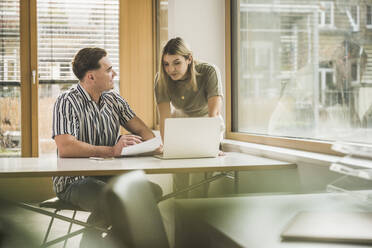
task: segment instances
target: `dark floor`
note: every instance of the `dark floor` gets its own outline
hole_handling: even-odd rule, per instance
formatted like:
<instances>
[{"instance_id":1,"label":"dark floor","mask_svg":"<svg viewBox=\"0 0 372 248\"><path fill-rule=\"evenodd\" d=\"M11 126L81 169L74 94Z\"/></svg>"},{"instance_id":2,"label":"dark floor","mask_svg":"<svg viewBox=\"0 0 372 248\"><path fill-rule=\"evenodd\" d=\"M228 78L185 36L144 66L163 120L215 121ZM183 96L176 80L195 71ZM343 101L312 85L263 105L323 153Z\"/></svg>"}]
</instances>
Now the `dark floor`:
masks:
<instances>
[{"instance_id":1,"label":"dark floor","mask_svg":"<svg viewBox=\"0 0 372 248\"><path fill-rule=\"evenodd\" d=\"M37 213L27 210L16 207L1 213L1 218L6 219L8 223L14 224L17 229L19 228L24 231L13 236L18 238L17 239L21 238L26 234L30 234L32 238L36 243L41 245L49 223L51 217ZM54 223L51 230L48 240L51 240L60 236L67 234L69 223L61 220L55 219ZM81 238L81 234L68 240L66 247L71 248L75 248L79 247L79 243ZM76 218L77 220L85 221L89 214L90 213L84 212L78 212ZM68 217L72 216L73 211L64 210L59 212L60 214ZM50 246L51 247L56 248L63 247L63 242ZM72 231L80 229L81 227L77 225L73 225ZM7 247L14 247L9 245Z\"/></svg>"},{"instance_id":2,"label":"dark floor","mask_svg":"<svg viewBox=\"0 0 372 248\"><path fill-rule=\"evenodd\" d=\"M5 210L0 206L0 235L4 227L4 218L6 223L10 223L21 229L23 231L12 232L12 239L19 239L25 236L25 234L30 234L32 238L38 246L42 244L49 222L51 218L48 216L21 208L17 207L5 208ZM158 204L163 217L163 222L168 235L171 248L174 246L174 241L172 237L174 237L174 223L172 207L172 200L168 200ZM55 218L48 240L49 241L67 234L69 223ZM68 240L66 247L71 248L78 248L81 237L81 234ZM89 212L77 212L76 219L81 221L85 221L89 215ZM1 234L0 237L0 246L9 248L30 247L28 246L20 246L12 244L3 246ZM64 210L58 213L71 218L74 211ZM63 247L63 242L58 243L49 247L56 248ZM73 225L72 231L80 230L81 226L77 225Z\"/></svg>"}]
</instances>

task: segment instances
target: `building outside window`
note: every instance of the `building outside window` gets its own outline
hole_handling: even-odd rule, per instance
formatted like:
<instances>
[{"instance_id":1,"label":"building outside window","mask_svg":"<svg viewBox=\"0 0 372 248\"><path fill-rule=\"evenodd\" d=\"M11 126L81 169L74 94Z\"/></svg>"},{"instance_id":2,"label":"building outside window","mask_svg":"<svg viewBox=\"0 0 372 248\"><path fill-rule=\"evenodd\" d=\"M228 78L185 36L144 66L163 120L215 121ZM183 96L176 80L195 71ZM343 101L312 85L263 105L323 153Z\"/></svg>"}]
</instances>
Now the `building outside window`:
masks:
<instances>
[{"instance_id":1,"label":"building outside window","mask_svg":"<svg viewBox=\"0 0 372 248\"><path fill-rule=\"evenodd\" d=\"M293 0L273 1L240 0L232 2L233 39L232 40L233 50L241 54L232 53L233 68L232 95L232 132L246 134L313 140L321 140L328 141L341 140L353 142L372 143L372 100L370 96L372 92L372 36L372 30L362 27L360 23L368 22L372 2L355 0L349 1L297 1ZM255 58L259 57L261 61L266 61L268 51L263 48L253 49L256 44L270 44L270 60L262 70L256 67ZM364 19L360 19L360 13L367 13ZM325 30L324 27L333 27Z\"/></svg>"}]
</instances>

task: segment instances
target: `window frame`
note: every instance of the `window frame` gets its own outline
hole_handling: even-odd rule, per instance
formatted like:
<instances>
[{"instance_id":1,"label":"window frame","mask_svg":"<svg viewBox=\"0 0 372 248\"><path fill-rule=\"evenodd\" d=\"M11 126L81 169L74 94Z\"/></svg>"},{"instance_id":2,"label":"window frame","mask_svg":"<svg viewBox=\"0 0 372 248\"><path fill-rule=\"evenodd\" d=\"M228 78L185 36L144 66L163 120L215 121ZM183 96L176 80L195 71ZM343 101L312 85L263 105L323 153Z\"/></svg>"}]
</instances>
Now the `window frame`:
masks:
<instances>
[{"instance_id":1,"label":"window frame","mask_svg":"<svg viewBox=\"0 0 372 248\"><path fill-rule=\"evenodd\" d=\"M368 29L372 29L372 9L372 4L370 5L366 5L366 28ZM370 20L368 20L368 15L371 17L369 18ZM371 23L368 23L368 21L370 21ZM369 8L369 13L368 11Z\"/></svg>"},{"instance_id":2,"label":"window frame","mask_svg":"<svg viewBox=\"0 0 372 248\"><path fill-rule=\"evenodd\" d=\"M324 4L325 6L329 5L330 7L330 22L328 25L326 22L326 11L320 10L320 7L319 9L319 13L318 13L320 20L320 22L318 22L319 26L319 28L334 28L334 3L330 1L320 1L319 5L320 4Z\"/></svg>"},{"instance_id":3,"label":"window frame","mask_svg":"<svg viewBox=\"0 0 372 248\"><path fill-rule=\"evenodd\" d=\"M350 7L355 7L356 9L356 21L351 14L353 13L350 12L351 17L353 21L353 26L354 32L356 32L360 31L360 7L357 5L353 5Z\"/></svg>"}]
</instances>

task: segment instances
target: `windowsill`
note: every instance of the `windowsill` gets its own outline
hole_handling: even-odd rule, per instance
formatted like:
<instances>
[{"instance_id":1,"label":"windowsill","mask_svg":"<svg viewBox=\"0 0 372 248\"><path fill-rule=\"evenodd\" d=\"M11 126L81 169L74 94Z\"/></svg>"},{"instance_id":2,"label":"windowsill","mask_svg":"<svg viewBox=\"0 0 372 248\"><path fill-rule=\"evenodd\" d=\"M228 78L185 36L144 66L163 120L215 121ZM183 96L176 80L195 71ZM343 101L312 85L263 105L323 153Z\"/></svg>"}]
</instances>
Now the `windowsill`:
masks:
<instances>
[{"instance_id":1,"label":"windowsill","mask_svg":"<svg viewBox=\"0 0 372 248\"><path fill-rule=\"evenodd\" d=\"M272 146L239 141L227 139L224 139L222 142L223 151L232 151L246 153L259 156L291 162L298 164L301 163L309 163L318 165L329 166L341 158L338 156L318 153L298 150L288 148L284 148Z\"/></svg>"}]
</instances>

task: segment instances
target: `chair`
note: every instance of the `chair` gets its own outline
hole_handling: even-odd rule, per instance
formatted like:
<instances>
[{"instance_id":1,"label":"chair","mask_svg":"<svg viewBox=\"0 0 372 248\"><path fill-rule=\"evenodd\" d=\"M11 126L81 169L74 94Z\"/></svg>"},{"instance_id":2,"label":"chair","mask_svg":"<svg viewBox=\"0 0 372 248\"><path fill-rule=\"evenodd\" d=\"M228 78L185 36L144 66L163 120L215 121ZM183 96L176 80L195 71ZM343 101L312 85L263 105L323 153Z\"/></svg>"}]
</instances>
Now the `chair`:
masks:
<instances>
[{"instance_id":1,"label":"chair","mask_svg":"<svg viewBox=\"0 0 372 248\"><path fill-rule=\"evenodd\" d=\"M151 189L150 184L145 175L142 171L134 171L122 175L115 178L109 182L105 189L104 197L107 204L106 210L107 216L110 220L112 225L112 237L118 247L144 248L155 247L168 248L169 245L161 215L155 200L154 194Z\"/></svg>"},{"instance_id":2,"label":"chair","mask_svg":"<svg viewBox=\"0 0 372 248\"><path fill-rule=\"evenodd\" d=\"M64 241L64 243L63 248L67 247L66 246L71 233L71 229L74 222L77 211L84 211L84 210L71 204L61 200L59 198L55 197L44 201L39 204L39 207L44 208L50 208L55 209L53 214L50 215L51 219L49 223L47 231L44 237L42 247L46 247L54 244L56 242L48 242L47 244L48 237L53 224L55 218L59 216L58 212L62 210L73 210L73 216L70 218L66 217L62 220L64 220L70 223L69 226L67 233L65 238L60 240L61 241L65 240Z\"/></svg>"}]
</instances>

